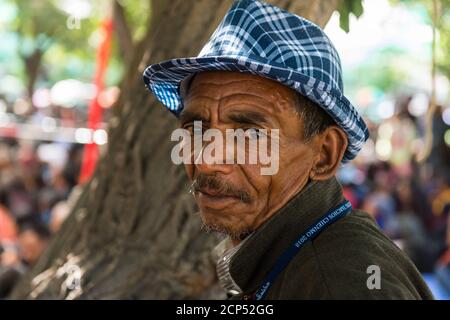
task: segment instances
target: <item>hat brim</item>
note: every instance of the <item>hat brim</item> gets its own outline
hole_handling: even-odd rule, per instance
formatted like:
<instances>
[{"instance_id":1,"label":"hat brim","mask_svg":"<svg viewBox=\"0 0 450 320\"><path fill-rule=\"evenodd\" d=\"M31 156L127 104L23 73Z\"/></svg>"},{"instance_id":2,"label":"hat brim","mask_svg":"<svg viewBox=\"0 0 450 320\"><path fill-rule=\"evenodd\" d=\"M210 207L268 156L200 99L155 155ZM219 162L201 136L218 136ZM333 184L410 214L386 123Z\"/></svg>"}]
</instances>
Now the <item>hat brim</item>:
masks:
<instances>
[{"instance_id":1,"label":"hat brim","mask_svg":"<svg viewBox=\"0 0 450 320\"><path fill-rule=\"evenodd\" d=\"M228 55L226 56L213 56L173 59L151 65L144 70L143 77L146 87L173 113L178 116L183 108L180 91L180 84L187 77L198 72L213 71L233 71L254 74L276 81L297 91L322 107L347 134L349 142L342 161L344 163L353 159L363 146L369 135L367 127L355 108L343 94L320 80L316 79L292 69L257 56L238 56Z\"/></svg>"}]
</instances>

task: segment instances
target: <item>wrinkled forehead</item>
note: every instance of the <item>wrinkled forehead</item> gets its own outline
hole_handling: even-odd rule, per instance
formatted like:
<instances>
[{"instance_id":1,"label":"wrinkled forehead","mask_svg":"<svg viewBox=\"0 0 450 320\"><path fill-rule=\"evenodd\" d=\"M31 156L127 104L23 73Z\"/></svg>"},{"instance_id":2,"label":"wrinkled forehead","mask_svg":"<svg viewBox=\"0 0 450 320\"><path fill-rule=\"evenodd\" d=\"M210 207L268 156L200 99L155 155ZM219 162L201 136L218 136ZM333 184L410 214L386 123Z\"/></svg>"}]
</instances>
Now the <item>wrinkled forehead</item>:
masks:
<instances>
[{"instance_id":1,"label":"wrinkled forehead","mask_svg":"<svg viewBox=\"0 0 450 320\"><path fill-rule=\"evenodd\" d=\"M210 96L214 99L219 99L223 94L236 93L245 93L254 94L269 101L275 102L281 99L286 100L293 99L295 94L293 90L273 80L260 76L247 73L224 71L212 71L208 72L203 72L192 75L182 82L180 90L182 99L191 98L198 96Z\"/></svg>"}]
</instances>

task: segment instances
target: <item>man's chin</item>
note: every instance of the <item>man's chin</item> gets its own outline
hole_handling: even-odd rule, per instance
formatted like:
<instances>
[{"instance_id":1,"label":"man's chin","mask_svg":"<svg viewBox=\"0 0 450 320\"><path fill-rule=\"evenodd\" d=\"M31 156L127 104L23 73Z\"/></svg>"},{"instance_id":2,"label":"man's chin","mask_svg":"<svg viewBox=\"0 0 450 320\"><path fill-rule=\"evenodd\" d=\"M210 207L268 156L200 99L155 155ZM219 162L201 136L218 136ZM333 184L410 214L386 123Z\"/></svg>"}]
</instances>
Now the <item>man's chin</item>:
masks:
<instances>
[{"instance_id":1,"label":"man's chin","mask_svg":"<svg viewBox=\"0 0 450 320\"><path fill-rule=\"evenodd\" d=\"M203 219L203 224L202 228L205 232L210 233L214 232L222 234L227 236L232 240L236 241L240 241L244 239L250 234L253 232L250 228L239 228L241 229L234 228L215 222L208 222L204 220Z\"/></svg>"}]
</instances>

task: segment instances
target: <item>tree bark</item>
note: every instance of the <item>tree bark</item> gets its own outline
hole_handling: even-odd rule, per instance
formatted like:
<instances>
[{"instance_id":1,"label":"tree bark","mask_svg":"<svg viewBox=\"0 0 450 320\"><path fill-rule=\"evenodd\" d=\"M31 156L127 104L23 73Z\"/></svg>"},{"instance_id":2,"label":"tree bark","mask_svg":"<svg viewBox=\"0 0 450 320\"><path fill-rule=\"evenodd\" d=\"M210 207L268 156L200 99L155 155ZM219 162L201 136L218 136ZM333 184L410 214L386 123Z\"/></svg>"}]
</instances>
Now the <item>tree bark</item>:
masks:
<instances>
[{"instance_id":1,"label":"tree bark","mask_svg":"<svg viewBox=\"0 0 450 320\"><path fill-rule=\"evenodd\" d=\"M199 0L193 1L179 0L167 1L157 0L152 2L152 18L148 34L142 42L135 46L135 54L128 67L128 72L123 81L121 95L115 109L115 115L110 122L109 143L104 151L93 178L85 187L72 212L39 261L14 290L11 298L89 299L126 298L151 299L224 298L223 292L218 288L212 251L219 240L219 236L203 233L194 200L188 192L189 185L182 166L174 166L170 159L171 148L170 133L177 125L175 118L160 105L144 87L141 75L146 65L170 58L196 55L214 30L231 4L231 0ZM337 7L339 0L274 0L269 2L303 16L323 26ZM75 285L77 278L81 278L80 286Z\"/></svg>"},{"instance_id":2,"label":"tree bark","mask_svg":"<svg viewBox=\"0 0 450 320\"><path fill-rule=\"evenodd\" d=\"M24 63L27 76L27 95L31 104L33 104L32 100L33 92L34 94L34 89L41 65L44 52L40 48L36 48L31 55L28 56L22 55L22 59Z\"/></svg>"},{"instance_id":3,"label":"tree bark","mask_svg":"<svg viewBox=\"0 0 450 320\"><path fill-rule=\"evenodd\" d=\"M116 33L118 42L119 44L120 52L122 55L124 64L129 65L131 60L134 49L132 34L128 24L126 20L124 9L122 5L120 4L118 0L112 0L113 2L114 29Z\"/></svg>"}]
</instances>

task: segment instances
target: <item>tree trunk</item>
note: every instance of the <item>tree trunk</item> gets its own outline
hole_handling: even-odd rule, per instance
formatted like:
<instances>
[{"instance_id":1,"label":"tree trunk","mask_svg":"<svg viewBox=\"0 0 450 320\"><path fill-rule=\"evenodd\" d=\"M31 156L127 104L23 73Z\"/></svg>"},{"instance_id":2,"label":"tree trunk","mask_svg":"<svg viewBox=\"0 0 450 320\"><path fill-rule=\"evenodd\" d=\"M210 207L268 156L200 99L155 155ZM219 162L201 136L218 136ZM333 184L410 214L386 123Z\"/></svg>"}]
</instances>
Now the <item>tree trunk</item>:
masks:
<instances>
[{"instance_id":1,"label":"tree trunk","mask_svg":"<svg viewBox=\"0 0 450 320\"><path fill-rule=\"evenodd\" d=\"M219 240L218 236L204 233L192 197L188 191L189 185L182 166L174 166L170 158L171 148L170 133L176 126L176 119L160 105L144 87L141 75L144 67L152 63L171 58L196 55L214 30L231 4L232 0L175 0L171 1L153 0L153 16L146 39L137 46L122 86L122 92L116 107L116 113L110 122L109 141L92 180L86 185L71 214L38 262L13 291L12 298L90 299L120 298L159 299L212 298L224 298L223 294L217 284L212 250ZM308 18L323 26L337 7L339 0L273 0L272 3ZM81 277L81 283L77 286L77 279Z\"/></svg>"},{"instance_id":2,"label":"tree trunk","mask_svg":"<svg viewBox=\"0 0 450 320\"><path fill-rule=\"evenodd\" d=\"M27 76L27 95L29 99L29 102L33 105L32 97L34 92L34 89L41 65L44 52L40 48L36 48L31 55L27 56L22 56L22 60L24 61L25 68Z\"/></svg>"}]
</instances>

